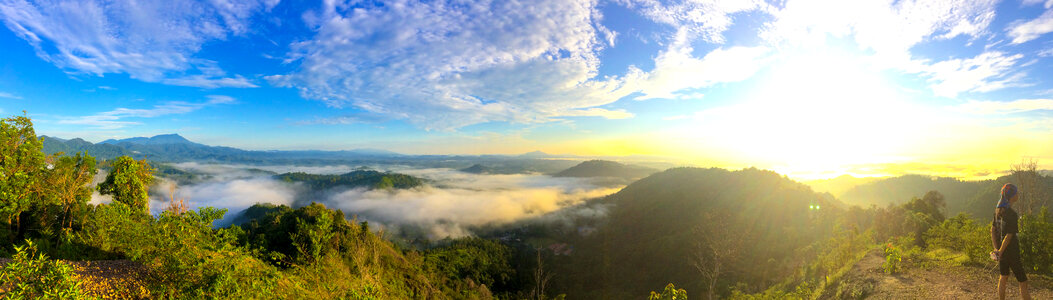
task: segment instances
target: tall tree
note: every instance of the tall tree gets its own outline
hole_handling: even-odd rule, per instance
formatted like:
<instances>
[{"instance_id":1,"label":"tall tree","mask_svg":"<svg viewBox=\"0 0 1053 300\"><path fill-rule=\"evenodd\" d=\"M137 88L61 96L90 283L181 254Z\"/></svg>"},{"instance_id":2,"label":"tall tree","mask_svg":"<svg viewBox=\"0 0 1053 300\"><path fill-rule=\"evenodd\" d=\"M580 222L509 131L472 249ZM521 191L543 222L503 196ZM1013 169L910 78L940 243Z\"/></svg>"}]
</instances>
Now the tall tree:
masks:
<instances>
[{"instance_id":1,"label":"tall tree","mask_svg":"<svg viewBox=\"0 0 1053 300\"><path fill-rule=\"evenodd\" d=\"M42 182L46 168L45 157L42 151L43 141L36 136L31 120L26 115L0 119L0 222L5 222L16 231L16 235L8 236L11 241L23 231L21 224L21 214L27 210L40 198Z\"/></svg>"},{"instance_id":2,"label":"tall tree","mask_svg":"<svg viewBox=\"0 0 1053 300\"><path fill-rule=\"evenodd\" d=\"M1043 190L1040 186L1041 175L1038 172L1038 161L1032 158L1022 159L1020 163L1010 165L1012 173L1019 185L1020 191L1019 202L1022 204L1019 208L1023 214L1031 215L1036 207L1036 201L1040 201L1044 197Z\"/></svg>"},{"instance_id":3,"label":"tall tree","mask_svg":"<svg viewBox=\"0 0 1053 300\"><path fill-rule=\"evenodd\" d=\"M108 195L113 195L114 201L123 203L135 210L145 213L149 213L149 208L148 189L153 180L153 170L145 159L137 161L127 156L122 156L115 159L112 164L112 169L104 181L98 185L100 193Z\"/></svg>"},{"instance_id":4,"label":"tall tree","mask_svg":"<svg viewBox=\"0 0 1053 300\"><path fill-rule=\"evenodd\" d=\"M750 239L750 231L746 228L736 228L732 226L739 223L733 221L728 212L712 212L702 215L702 221L693 229L696 239L695 250L693 254L693 265L703 278L704 284L707 288L707 299L717 299L717 283L721 276L731 272L731 268L747 249Z\"/></svg>"},{"instance_id":5,"label":"tall tree","mask_svg":"<svg viewBox=\"0 0 1053 300\"><path fill-rule=\"evenodd\" d=\"M58 218L60 225L66 228L72 227L75 216L87 202L91 200L92 189L90 185L97 171L96 166L96 161L93 157L86 154L78 153L74 156L57 156L49 157L51 168L47 180L52 204L60 207L62 211Z\"/></svg>"}]
</instances>

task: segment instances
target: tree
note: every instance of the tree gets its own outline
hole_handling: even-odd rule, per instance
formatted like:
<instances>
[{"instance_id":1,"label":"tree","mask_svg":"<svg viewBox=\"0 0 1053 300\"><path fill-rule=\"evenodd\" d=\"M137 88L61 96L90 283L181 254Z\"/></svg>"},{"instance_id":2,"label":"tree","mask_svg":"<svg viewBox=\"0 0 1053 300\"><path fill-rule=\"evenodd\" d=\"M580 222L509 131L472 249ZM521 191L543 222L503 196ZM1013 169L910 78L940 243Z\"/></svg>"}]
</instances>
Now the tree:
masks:
<instances>
[{"instance_id":1,"label":"tree","mask_svg":"<svg viewBox=\"0 0 1053 300\"><path fill-rule=\"evenodd\" d=\"M1040 200L1044 197L1041 185L1041 176L1037 171L1038 161L1032 158L1022 159L1020 163L1011 165L1011 171L1015 179L1019 184L1019 202L1023 205L1018 205L1024 215L1031 215L1036 207L1035 202Z\"/></svg>"},{"instance_id":2,"label":"tree","mask_svg":"<svg viewBox=\"0 0 1053 300\"><path fill-rule=\"evenodd\" d=\"M0 220L6 221L9 226L13 226L16 234L9 237L8 241L13 241L24 229L21 225L21 214L37 202L42 194L41 187L46 168L44 155L42 151L43 142L36 135L32 125L32 121L26 116L18 116L0 120Z\"/></svg>"},{"instance_id":3,"label":"tree","mask_svg":"<svg viewBox=\"0 0 1053 300\"><path fill-rule=\"evenodd\" d=\"M99 192L106 195L113 195L114 201L124 203L136 211L148 213L149 209L148 189L153 180L153 170L145 159L137 161L127 156L122 156L115 159L112 165L112 169L103 182L99 184Z\"/></svg>"},{"instance_id":4,"label":"tree","mask_svg":"<svg viewBox=\"0 0 1053 300\"><path fill-rule=\"evenodd\" d=\"M51 169L48 173L47 183L50 189L48 193L53 199L51 204L58 206L63 210L58 219L60 226L71 228L76 214L84 204L90 201L92 190L90 185L97 171L96 166L96 161L92 156L77 154L73 156L57 156L61 153L53 157L49 157Z\"/></svg>"},{"instance_id":5,"label":"tree","mask_svg":"<svg viewBox=\"0 0 1053 300\"><path fill-rule=\"evenodd\" d=\"M699 224L693 231L697 237L693 261L693 265L702 276L707 289L707 299L716 299L717 282L745 251L750 233L746 230L737 230L731 226L735 224L729 220L727 213L707 213ZM666 287L668 291L672 284ZM684 298L669 298L673 299L686 299Z\"/></svg>"}]
</instances>

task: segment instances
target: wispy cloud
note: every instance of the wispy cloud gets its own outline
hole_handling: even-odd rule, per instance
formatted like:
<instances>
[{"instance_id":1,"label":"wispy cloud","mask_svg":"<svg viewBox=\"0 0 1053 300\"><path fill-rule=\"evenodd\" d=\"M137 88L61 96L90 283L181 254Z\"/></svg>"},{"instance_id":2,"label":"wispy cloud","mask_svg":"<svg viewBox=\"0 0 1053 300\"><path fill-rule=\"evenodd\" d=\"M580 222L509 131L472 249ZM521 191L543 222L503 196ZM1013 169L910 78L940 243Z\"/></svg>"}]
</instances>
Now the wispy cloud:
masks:
<instances>
[{"instance_id":1,"label":"wispy cloud","mask_svg":"<svg viewBox=\"0 0 1053 300\"><path fill-rule=\"evenodd\" d=\"M1020 100L1008 101L970 101L957 107L958 110L970 113L983 114L1007 114L1041 110L1053 110L1053 99L1018 99Z\"/></svg>"},{"instance_id":2,"label":"wispy cloud","mask_svg":"<svg viewBox=\"0 0 1053 300\"><path fill-rule=\"evenodd\" d=\"M924 73L930 76L930 81L934 82L931 87L937 96L956 97L959 93L968 92L987 92L1014 86L1026 86L1023 80L1026 73L1022 71L1017 71L1017 62L1025 56L1021 54L1009 54L997 51L983 53L973 58L965 59L952 59L938 62L924 67Z\"/></svg>"},{"instance_id":3,"label":"wispy cloud","mask_svg":"<svg viewBox=\"0 0 1053 300\"><path fill-rule=\"evenodd\" d=\"M209 95L207 101L195 103L178 101L168 102L145 109L117 108L113 110L92 115L76 117L59 117L58 124L79 125L91 126L98 129L109 130L118 129L133 125L143 124L135 121L128 121L129 118L153 118L167 115L182 114L193 112L209 106L236 103L235 99L231 97L222 95Z\"/></svg>"},{"instance_id":4,"label":"wispy cloud","mask_svg":"<svg viewBox=\"0 0 1053 300\"><path fill-rule=\"evenodd\" d=\"M1025 22L1018 22L1007 29L1009 36L1013 38L1012 43L1015 44L1021 44L1036 39L1041 35L1053 32L1053 10L1049 9L1053 1L1046 4L1047 9L1042 15L1035 19Z\"/></svg>"},{"instance_id":5,"label":"wispy cloud","mask_svg":"<svg viewBox=\"0 0 1053 300\"><path fill-rule=\"evenodd\" d=\"M8 92L0 92L0 98L16 99L17 100L23 99L22 97Z\"/></svg>"},{"instance_id":6,"label":"wispy cloud","mask_svg":"<svg viewBox=\"0 0 1053 300\"><path fill-rule=\"evenodd\" d=\"M917 57L911 50L915 45L930 41L945 40L963 36L975 41L990 35L989 27L995 16L997 0L955 0L951 1L787 1L783 8L774 12L775 20L767 24L760 36L773 43L808 47L817 43L824 43L829 37L851 37L860 47L874 51L871 58L875 65L929 76L934 83L930 86L936 95L954 97L963 92L986 92L1017 85L1024 74L1007 74L1021 56L991 50L971 59L953 59Z\"/></svg>"},{"instance_id":7,"label":"wispy cloud","mask_svg":"<svg viewBox=\"0 0 1053 300\"><path fill-rule=\"evenodd\" d=\"M142 81L209 88L220 87L255 87L241 76L229 77L212 62L193 57L206 42L246 33L249 19L255 12L270 8L274 3L264 3L253 1L220 1L202 2L186 0L151 2L127 1L92 1L32 2L14 0L0 2L0 16L7 27L34 47L38 56L73 74L92 74L99 76L109 73L123 73Z\"/></svg>"},{"instance_id":8,"label":"wispy cloud","mask_svg":"<svg viewBox=\"0 0 1053 300\"><path fill-rule=\"evenodd\" d=\"M693 36L700 37L704 40L713 43L721 44L725 42L723 34L733 23L733 14L752 11L770 12L774 9L768 4L760 0L739 0L662 2L654 0L628 0L624 3L635 9L654 21L676 27Z\"/></svg>"},{"instance_id":9,"label":"wispy cloud","mask_svg":"<svg viewBox=\"0 0 1053 300\"><path fill-rule=\"evenodd\" d=\"M318 100L337 108L352 107L405 120L427 129L453 129L472 124L494 121L529 123L554 121L563 116L595 116L609 118L628 118L632 113L597 108L638 92L646 98L664 97L677 90L742 79L753 64L733 70L716 66L718 62L693 57L686 43L678 43L665 57L669 63L649 72L629 67L622 76L598 77L599 52L613 44L617 34L600 24L602 17L595 1L546 1L525 3L502 1L452 5L444 2L409 3L405 5L366 5L352 9L345 3L327 3L320 11L307 14L305 18L318 31L313 39L292 45L289 61L299 61L299 69L292 73L266 77L272 84L300 89L302 97ZM664 17L658 6L645 3L632 3L634 7L654 8L654 19L671 18L686 25L672 39L689 39L694 35L716 40L730 21L693 19L689 15ZM688 69L674 65L680 62L690 62L703 69L685 73ZM718 54L751 52L736 47L719 50ZM673 80L673 75L703 77L697 81ZM702 5L695 8L706 12L725 8ZM752 8L733 6L725 14ZM354 120L345 118L331 121L338 123ZM730 77L723 71L734 71Z\"/></svg>"}]
</instances>

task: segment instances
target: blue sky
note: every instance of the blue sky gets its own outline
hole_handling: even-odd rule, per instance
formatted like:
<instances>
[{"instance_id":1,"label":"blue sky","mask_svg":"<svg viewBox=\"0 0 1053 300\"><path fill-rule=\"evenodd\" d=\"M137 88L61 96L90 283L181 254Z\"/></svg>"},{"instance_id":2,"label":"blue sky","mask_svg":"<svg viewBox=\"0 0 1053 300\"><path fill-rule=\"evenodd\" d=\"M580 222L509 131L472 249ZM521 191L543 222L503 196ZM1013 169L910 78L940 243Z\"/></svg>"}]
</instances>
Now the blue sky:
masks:
<instances>
[{"instance_id":1,"label":"blue sky","mask_svg":"<svg viewBox=\"0 0 1053 300\"><path fill-rule=\"evenodd\" d=\"M93 141L176 132L201 143L256 149L324 149L381 148L407 153L520 153L534 150L583 155L651 155L699 165L766 167L803 176L822 176L837 172L872 175L908 172L974 177L997 172L1022 157L1052 158L1053 106L1053 0L997 1L534 1L167 1L149 4L130 1L0 1L0 58L0 113L11 116L27 110L40 134Z\"/></svg>"}]
</instances>

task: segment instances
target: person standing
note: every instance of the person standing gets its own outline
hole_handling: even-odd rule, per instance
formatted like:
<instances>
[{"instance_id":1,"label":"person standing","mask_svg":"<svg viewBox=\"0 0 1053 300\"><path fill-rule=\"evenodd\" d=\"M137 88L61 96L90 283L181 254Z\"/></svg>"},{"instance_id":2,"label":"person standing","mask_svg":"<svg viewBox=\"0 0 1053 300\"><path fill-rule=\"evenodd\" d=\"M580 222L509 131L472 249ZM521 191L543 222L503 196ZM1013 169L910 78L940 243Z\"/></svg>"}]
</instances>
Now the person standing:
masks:
<instances>
[{"instance_id":1,"label":"person standing","mask_svg":"<svg viewBox=\"0 0 1053 300\"><path fill-rule=\"evenodd\" d=\"M997 288L999 299L1005 299L1005 293L1008 277L1011 270L1020 285L1020 294L1023 299L1030 300L1027 278L1022 265L1019 242L1017 237L1019 216L1012 206L1018 199L1018 191L1015 185L1008 183L1002 187L1000 199L996 207L991 229L992 239L994 249L991 253L992 258L998 261L1000 274Z\"/></svg>"}]
</instances>

